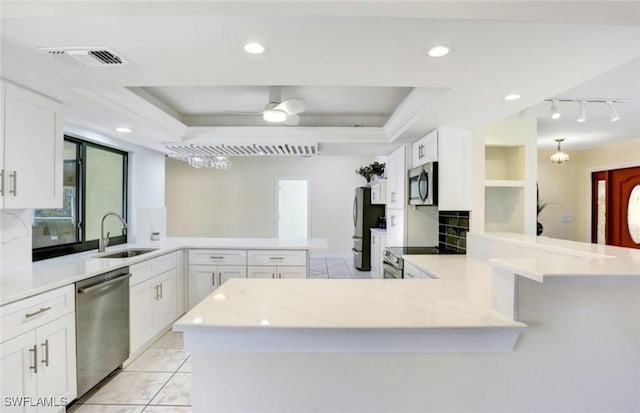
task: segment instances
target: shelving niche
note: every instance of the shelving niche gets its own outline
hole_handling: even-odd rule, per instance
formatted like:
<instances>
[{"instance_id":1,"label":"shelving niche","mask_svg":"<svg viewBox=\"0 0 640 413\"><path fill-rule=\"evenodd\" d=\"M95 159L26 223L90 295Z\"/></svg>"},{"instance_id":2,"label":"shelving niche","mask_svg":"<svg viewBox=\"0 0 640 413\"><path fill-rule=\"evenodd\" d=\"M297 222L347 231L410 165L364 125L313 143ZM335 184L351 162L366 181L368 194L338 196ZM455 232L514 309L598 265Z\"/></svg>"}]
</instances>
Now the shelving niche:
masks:
<instances>
[{"instance_id":1,"label":"shelving niche","mask_svg":"<svg viewBox=\"0 0 640 413\"><path fill-rule=\"evenodd\" d=\"M535 233L535 191L536 169L536 143L537 129L534 121L515 118L511 118L483 129L485 145L484 150L484 213L485 217L484 230L490 232Z\"/></svg>"}]
</instances>

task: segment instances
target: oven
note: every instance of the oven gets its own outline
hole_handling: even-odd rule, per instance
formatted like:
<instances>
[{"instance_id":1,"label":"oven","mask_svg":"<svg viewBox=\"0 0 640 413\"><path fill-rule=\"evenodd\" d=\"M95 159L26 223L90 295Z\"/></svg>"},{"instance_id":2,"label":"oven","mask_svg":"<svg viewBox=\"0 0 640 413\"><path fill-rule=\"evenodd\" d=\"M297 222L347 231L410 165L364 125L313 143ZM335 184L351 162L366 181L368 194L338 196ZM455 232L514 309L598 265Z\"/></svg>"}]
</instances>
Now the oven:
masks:
<instances>
[{"instance_id":1,"label":"oven","mask_svg":"<svg viewBox=\"0 0 640 413\"><path fill-rule=\"evenodd\" d=\"M434 246L435 247L389 247L385 248L383 263L383 279L404 279L404 261L402 257L404 255L440 254L442 253L439 248Z\"/></svg>"},{"instance_id":2,"label":"oven","mask_svg":"<svg viewBox=\"0 0 640 413\"><path fill-rule=\"evenodd\" d=\"M398 268L393 265L385 260L384 262L383 260L383 278L386 279L402 279L403 277L403 270L402 268Z\"/></svg>"}]
</instances>

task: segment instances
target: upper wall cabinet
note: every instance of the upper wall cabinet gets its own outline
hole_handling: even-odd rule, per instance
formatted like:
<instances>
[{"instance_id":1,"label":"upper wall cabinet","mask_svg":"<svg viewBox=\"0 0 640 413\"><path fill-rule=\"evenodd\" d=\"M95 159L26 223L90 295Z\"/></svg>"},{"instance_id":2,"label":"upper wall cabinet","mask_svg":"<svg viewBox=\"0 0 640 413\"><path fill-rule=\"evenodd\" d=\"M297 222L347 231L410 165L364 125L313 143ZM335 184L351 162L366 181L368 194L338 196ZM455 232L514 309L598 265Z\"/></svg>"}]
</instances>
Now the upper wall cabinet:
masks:
<instances>
[{"instance_id":1,"label":"upper wall cabinet","mask_svg":"<svg viewBox=\"0 0 640 413\"><path fill-rule=\"evenodd\" d=\"M43 208L61 208L63 189L63 112L61 103L3 80L0 83L0 98L3 104L0 114L0 208L10 209Z\"/></svg>"},{"instance_id":2,"label":"upper wall cabinet","mask_svg":"<svg viewBox=\"0 0 640 413\"><path fill-rule=\"evenodd\" d=\"M438 161L438 142L437 140L438 134L436 129L414 143L412 149L412 168L415 168L429 162L433 162Z\"/></svg>"},{"instance_id":3,"label":"upper wall cabinet","mask_svg":"<svg viewBox=\"0 0 640 413\"><path fill-rule=\"evenodd\" d=\"M429 162L438 162L438 209L443 211L460 210L472 210L472 204L472 151L472 131L468 129L442 127L429 133L414 143L412 147L412 156L414 168Z\"/></svg>"}]
</instances>

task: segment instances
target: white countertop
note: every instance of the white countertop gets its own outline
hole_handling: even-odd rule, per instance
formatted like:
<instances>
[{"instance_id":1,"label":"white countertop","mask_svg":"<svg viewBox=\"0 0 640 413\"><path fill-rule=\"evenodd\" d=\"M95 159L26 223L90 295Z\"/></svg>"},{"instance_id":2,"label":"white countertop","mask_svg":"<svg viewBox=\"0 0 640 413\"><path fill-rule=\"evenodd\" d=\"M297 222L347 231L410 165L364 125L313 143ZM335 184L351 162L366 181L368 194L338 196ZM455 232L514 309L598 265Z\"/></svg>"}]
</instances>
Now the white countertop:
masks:
<instances>
[{"instance_id":1,"label":"white countertop","mask_svg":"<svg viewBox=\"0 0 640 413\"><path fill-rule=\"evenodd\" d=\"M123 259L113 259L95 258L99 254L96 250L39 261L26 266L0 273L0 305L4 305L24 298L73 283L80 280L112 270L130 265L181 249L209 248L266 249L327 249L327 242L323 239L297 240L286 240L263 238L168 238L157 242L133 243L108 247L106 254L129 248L157 248L157 250L135 257Z\"/></svg>"},{"instance_id":2,"label":"white countertop","mask_svg":"<svg viewBox=\"0 0 640 413\"><path fill-rule=\"evenodd\" d=\"M491 279L491 266L485 262L461 256L404 256L407 260L436 274L438 279L399 280L343 279L337 280L315 279L297 280L233 279L228 281L196 306L174 324L174 329L178 331L198 331L234 328L287 329L366 329L370 330L411 329L525 328L524 324L510 319L492 310L490 305Z\"/></svg>"},{"instance_id":3,"label":"white countertop","mask_svg":"<svg viewBox=\"0 0 640 413\"><path fill-rule=\"evenodd\" d=\"M553 279L578 279L587 277L614 278L627 278L640 277L640 250L634 249L564 240L520 234L506 233L470 233L469 237L484 237L491 240L506 242L513 246L533 248L535 252L518 251L520 256L496 257L488 261L497 267L527 278L540 282Z\"/></svg>"}]
</instances>

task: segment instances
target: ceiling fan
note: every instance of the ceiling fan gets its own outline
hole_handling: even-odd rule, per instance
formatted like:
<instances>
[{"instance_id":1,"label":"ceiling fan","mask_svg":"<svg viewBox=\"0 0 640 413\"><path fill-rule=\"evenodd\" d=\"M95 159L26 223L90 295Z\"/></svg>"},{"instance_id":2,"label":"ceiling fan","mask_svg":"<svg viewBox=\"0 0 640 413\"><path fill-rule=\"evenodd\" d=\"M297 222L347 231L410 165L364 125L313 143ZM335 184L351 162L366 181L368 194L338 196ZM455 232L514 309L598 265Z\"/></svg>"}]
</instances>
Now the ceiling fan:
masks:
<instances>
[{"instance_id":1,"label":"ceiling fan","mask_svg":"<svg viewBox=\"0 0 640 413\"><path fill-rule=\"evenodd\" d=\"M264 111L254 112L248 112L226 111L228 113L243 115L262 115L264 120L268 122L279 123L283 123L286 125L294 126L299 124L300 120L299 114L303 112L306 108L304 100L297 98L293 98L282 100L281 97L281 88L277 86L273 86L269 88L269 103L266 104Z\"/></svg>"}]
</instances>

